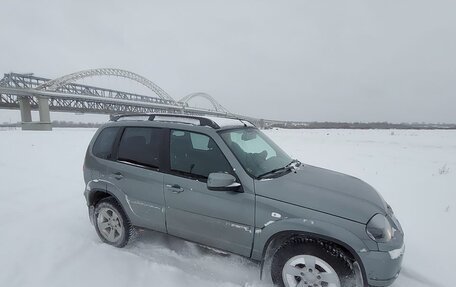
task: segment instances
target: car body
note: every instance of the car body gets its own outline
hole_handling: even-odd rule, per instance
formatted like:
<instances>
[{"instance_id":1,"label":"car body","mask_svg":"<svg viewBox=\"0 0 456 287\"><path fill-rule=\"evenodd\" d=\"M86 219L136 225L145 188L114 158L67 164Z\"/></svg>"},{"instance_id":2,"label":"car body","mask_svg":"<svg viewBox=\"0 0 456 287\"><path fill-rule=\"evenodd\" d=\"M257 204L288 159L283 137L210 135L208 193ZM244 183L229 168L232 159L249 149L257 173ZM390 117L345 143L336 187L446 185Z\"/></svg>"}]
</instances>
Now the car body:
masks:
<instances>
[{"instance_id":1,"label":"car body","mask_svg":"<svg viewBox=\"0 0 456 287\"><path fill-rule=\"evenodd\" d=\"M97 221L94 215L98 201L109 196L113 198L125 213L126 219L132 226L154 230L263 262L286 242L300 238L328 244L343 253L352 268L360 278L359 284L366 286L388 286L395 280L400 271L404 250L404 237L402 229L391 209L375 189L361 180L348 175L304 164L294 160L285 164L289 159L287 155L255 127L245 120L209 117L152 114L152 115L119 117L103 126L97 131L89 145L84 164L85 194L92 222ZM268 162L268 168L254 166L259 162ZM243 151L241 145L256 149L251 152ZM298 283L305 279L292 276L291 280ZM144 139L139 139L142 132L146 140L150 138L145 149ZM193 146L187 153L189 142ZM255 141L255 145L248 144Z\"/></svg>"}]
</instances>

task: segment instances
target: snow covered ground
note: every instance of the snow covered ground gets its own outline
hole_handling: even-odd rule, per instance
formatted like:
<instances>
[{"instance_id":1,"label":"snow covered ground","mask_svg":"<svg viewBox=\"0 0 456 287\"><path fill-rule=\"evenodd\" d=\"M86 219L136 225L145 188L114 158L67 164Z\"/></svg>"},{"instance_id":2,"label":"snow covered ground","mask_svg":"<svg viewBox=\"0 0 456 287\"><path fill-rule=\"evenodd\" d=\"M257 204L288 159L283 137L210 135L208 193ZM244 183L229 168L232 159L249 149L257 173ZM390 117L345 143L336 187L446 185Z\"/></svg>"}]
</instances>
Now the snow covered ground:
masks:
<instances>
[{"instance_id":1,"label":"snow covered ground","mask_svg":"<svg viewBox=\"0 0 456 287\"><path fill-rule=\"evenodd\" d=\"M187 242L147 231L133 244L123 249L117 249L101 243L88 219L83 195L82 162L87 145L95 130L83 129L56 129L52 132L23 132L19 130L0 130L0 265L0 286L10 287L19 286L185 286L189 287L230 286L269 286L258 280L258 266L238 256L223 256ZM267 130L268 134L294 157L304 162L351 174L365 180L379 190L395 211L406 233L406 251L403 270L394 287L446 286L451 287L456 285L454 273L456 253L456 131L318 130Z\"/></svg>"}]
</instances>

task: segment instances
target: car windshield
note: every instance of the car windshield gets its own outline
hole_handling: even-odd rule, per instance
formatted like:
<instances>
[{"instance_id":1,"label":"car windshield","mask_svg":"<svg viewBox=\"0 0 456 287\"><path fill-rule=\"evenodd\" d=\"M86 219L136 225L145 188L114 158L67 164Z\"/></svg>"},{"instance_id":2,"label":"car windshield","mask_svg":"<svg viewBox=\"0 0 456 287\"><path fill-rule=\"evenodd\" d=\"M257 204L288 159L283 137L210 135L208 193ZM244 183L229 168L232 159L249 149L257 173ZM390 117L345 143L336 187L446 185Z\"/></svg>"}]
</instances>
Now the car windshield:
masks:
<instances>
[{"instance_id":1,"label":"car windshield","mask_svg":"<svg viewBox=\"0 0 456 287\"><path fill-rule=\"evenodd\" d=\"M221 132L221 136L222 138L234 154L248 173L256 178L281 170L285 170L292 162L292 158L289 156L269 138L259 130L254 128L243 128L239 129L229 130Z\"/></svg>"}]
</instances>

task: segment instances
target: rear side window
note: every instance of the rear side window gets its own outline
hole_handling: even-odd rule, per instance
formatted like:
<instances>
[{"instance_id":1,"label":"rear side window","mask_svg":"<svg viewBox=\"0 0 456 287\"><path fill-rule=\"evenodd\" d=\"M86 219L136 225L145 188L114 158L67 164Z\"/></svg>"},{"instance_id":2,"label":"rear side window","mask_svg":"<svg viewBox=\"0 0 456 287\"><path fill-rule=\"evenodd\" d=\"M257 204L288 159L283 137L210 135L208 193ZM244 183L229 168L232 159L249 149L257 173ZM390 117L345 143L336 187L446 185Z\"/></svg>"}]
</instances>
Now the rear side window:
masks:
<instances>
[{"instance_id":1,"label":"rear side window","mask_svg":"<svg viewBox=\"0 0 456 287\"><path fill-rule=\"evenodd\" d=\"M160 153L161 137L162 133L161 129L145 127L126 127L119 144L118 155L118 161L150 168L159 168L160 158Z\"/></svg>"},{"instance_id":2,"label":"rear side window","mask_svg":"<svg viewBox=\"0 0 456 287\"><path fill-rule=\"evenodd\" d=\"M110 127L103 129L101 132L98 136L94 144L92 151L95 156L100 158L107 159L112 159L113 156L112 153L114 142L120 128L118 127Z\"/></svg>"}]
</instances>

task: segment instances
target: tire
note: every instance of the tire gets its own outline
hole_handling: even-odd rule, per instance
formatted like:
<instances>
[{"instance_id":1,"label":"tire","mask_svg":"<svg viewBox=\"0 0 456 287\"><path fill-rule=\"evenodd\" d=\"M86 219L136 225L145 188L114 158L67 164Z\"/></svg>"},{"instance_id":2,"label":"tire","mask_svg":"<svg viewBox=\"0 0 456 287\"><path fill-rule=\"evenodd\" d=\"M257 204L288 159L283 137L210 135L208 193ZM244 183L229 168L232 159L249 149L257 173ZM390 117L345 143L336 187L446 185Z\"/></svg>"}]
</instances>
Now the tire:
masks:
<instances>
[{"instance_id":1,"label":"tire","mask_svg":"<svg viewBox=\"0 0 456 287\"><path fill-rule=\"evenodd\" d=\"M98 202L95 207L93 218L95 229L101 240L106 243L116 247L121 248L128 244L135 233L135 229L131 224L128 218L123 210L116 200L112 197L107 197Z\"/></svg>"},{"instance_id":2,"label":"tire","mask_svg":"<svg viewBox=\"0 0 456 287\"><path fill-rule=\"evenodd\" d=\"M337 247L329 243L308 238L295 238L286 242L280 247L273 256L271 266L271 274L272 280L275 286L286 287L349 287L359 287L353 267L352 263L345 253Z\"/></svg>"}]
</instances>

